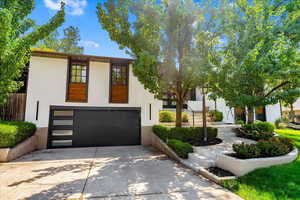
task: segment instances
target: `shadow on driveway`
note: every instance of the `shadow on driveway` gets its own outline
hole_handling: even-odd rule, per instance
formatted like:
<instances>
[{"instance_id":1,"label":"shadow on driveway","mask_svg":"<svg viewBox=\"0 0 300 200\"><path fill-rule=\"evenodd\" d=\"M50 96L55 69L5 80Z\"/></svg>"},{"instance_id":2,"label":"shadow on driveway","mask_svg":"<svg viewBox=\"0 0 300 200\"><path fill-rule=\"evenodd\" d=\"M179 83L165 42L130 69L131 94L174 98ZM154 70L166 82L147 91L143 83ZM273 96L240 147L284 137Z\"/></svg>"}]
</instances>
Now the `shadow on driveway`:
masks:
<instances>
[{"instance_id":1,"label":"shadow on driveway","mask_svg":"<svg viewBox=\"0 0 300 200\"><path fill-rule=\"evenodd\" d=\"M108 147L76 149L52 150L52 156L43 152L35 152L34 155L29 155L22 158L13 163L9 164L0 165L0 197L6 200L28 199L33 200L87 199L94 200L107 199L129 200L137 199L154 200L158 199L167 200L171 199L192 200L201 199L210 200L217 199L221 200L228 199L234 200L239 198L233 194L210 182L168 159L163 155L153 149L140 146L132 146L128 147ZM74 155L77 153L81 153L81 155Z\"/></svg>"}]
</instances>

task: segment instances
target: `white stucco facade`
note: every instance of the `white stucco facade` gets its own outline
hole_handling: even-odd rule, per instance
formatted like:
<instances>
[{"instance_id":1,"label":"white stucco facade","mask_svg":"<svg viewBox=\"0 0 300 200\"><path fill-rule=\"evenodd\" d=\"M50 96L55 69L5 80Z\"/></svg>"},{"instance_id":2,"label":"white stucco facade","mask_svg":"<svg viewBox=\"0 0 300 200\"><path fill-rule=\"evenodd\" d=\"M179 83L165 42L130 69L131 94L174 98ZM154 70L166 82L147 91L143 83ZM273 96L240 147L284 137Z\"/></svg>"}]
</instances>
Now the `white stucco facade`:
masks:
<instances>
[{"instance_id":1,"label":"white stucco facade","mask_svg":"<svg viewBox=\"0 0 300 200\"><path fill-rule=\"evenodd\" d=\"M90 62L89 69L88 98L88 103L78 103L66 102L66 94L68 66L68 60L65 58L53 58L33 56L30 60L27 94L25 120L35 123L39 127L48 127L49 117L49 110L51 105L62 106L81 106L104 107L141 107L141 126L151 126L158 123L159 119L159 111L162 106L162 102L154 98L154 95L148 92L132 73L131 65L130 64L129 77L129 102L125 104L121 104L109 103L110 63L100 62ZM37 100L39 103L38 120L36 120L37 104ZM150 117L150 103L151 105L151 120Z\"/></svg>"},{"instance_id":2,"label":"white stucco facade","mask_svg":"<svg viewBox=\"0 0 300 200\"><path fill-rule=\"evenodd\" d=\"M225 100L220 98L218 99L217 100L217 110L222 112L223 114L223 122L228 123L233 123L235 122L235 118L234 109L227 106ZM280 106L279 102L278 104L270 105L265 106L266 116L266 121L274 123L277 119L281 117ZM196 90L196 100L194 101L189 101L187 102L188 106L188 110L197 111L202 111L202 96L201 91L198 87ZM206 97L206 106L207 106L209 110L215 110L215 102L207 97L208 95Z\"/></svg>"}]
</instances>

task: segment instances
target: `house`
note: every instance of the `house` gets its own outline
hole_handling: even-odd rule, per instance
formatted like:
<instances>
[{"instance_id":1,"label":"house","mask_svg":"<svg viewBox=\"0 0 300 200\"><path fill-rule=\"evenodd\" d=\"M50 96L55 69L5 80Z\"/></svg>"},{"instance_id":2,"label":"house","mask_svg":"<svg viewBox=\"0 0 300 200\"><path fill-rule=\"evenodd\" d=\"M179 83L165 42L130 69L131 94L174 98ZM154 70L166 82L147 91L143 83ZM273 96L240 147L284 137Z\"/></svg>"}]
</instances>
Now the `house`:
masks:
<instances>
[{"instance_id":1,"label":"house","mask_svg":"<svg viewBox=\"0 0 300 200\"><path fill-rule=\"evenodd\" d=\"M208 98L208 95L206 95L206 107L210 110L215 110L216 108L223 113L223 123L235 123L236 120L241 120L245 121L247 117L245 110L236 108L231 108L227 106L225 100L221 98L217 99L216 102ZM275 120L281 117L281 111L279 103L274 105L268 105L264 107L260 107L255 109L255 120L272 122L274 124ZM202 112L202 108L203 96L200 88L196 88L190 92L188 100L184 106L185 112L191 113L193 112L197 113ZM166 97L163 102L163 110L174 110L175 112L176 103L169 100ZM200 113L200 118L202 115Z\"/></svg>"},{"instance_id":2,"label":"house","mask_svg":"<svg viewBox=\"0 0 300 200\"><path fill-rule=\"evenodd\" d=\"M55 52L33 51L32 55L30 59L27 92L25 120L34 123L39 127L40 135L39 140L40 148L77 147L102 146L151 144L147 133L151 130L151 126L158 123L158 113L162 105L162 101L155 99L153 95L147 91L133 74L132 69L132 59L104 57L99 56L77 55Z\"/></svg>"}]
</instances>

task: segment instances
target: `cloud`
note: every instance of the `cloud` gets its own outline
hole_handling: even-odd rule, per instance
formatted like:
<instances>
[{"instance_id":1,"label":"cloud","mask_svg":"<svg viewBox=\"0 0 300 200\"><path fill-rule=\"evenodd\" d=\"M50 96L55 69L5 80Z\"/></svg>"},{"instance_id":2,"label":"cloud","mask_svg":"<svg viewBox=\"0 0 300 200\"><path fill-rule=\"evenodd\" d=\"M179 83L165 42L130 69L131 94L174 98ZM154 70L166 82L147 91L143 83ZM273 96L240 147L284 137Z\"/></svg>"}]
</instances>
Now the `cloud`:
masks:
<instances>
[{"instance_id":1,"label":"cloud","mask_svg":"<svg viewBox=\"0 0 300 200\"><path fill-rule=\"evenodd\" d=\"M66 6L66 12L71 15L80 15L84 14L84 10L87 5L87 0L44 0L44 3L46 7L52 10L59 10L61 6L61 2L65 2Z\"/></svg>"},{"instance_id":2,"label":"cloud","mask_svg":"<svg viewBox=\"0 0 300 200\"><path fill-rule=\"evenodd\" d=\"M98 48L100 45L97 43L93 41L82 41L82 44L87 47L91 47Z\"/></svg>"}]
</instances>

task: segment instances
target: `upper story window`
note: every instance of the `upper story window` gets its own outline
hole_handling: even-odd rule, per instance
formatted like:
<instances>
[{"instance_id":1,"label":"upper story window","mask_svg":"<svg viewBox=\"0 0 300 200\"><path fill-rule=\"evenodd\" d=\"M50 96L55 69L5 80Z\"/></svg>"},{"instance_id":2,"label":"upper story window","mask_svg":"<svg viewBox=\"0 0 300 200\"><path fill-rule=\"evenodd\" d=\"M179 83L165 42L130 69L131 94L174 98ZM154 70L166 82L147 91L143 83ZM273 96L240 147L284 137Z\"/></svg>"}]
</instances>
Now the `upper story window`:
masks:
<instances>
[{"instance_id":1,"label":"upper story window","mask_svg":"<svg viewBox=\"0 0 300 200\"><path fill-rule=\"evenodd\" d=\"M129 68L125 65L126 66L118 65L112 65L112 85L127 85L127 68Z\"/></svg>"},{"instance_id":2,"label":"upper story window","mask_svg":"<svg viewBox=\"0 0 300 200\"><path fill-rule=\"evenodd\" d=\"M78 60L70 59L69 62L68 76L67 93L66 99L67 101L76 102L87 102L88 98L88 83L89 65L89 61L87 60Z\"/></svg>"},{"instance_id":3,"label":"upper story window","mask_svg":"<svg viewBox=\"0 0 300 200\"><path fill-rule=\"evenodd\" d=\"M87 79L87 66L82 64L77 64L75 63L71 65L71 73L70 77L71 75L70 82L73 83L86 83Z\"/></svg>"},{"instance_id":4,"label":"upper story window","mask_svg":"<svg viewBox=\"0 0 300 200\"><path fill-rule=\"evenodd\" d=\"M110 77L110 103L128 103L128 95L129 89L128 85L129 75L129 65L126 63L113 63L111 64Z\"/></svg>"}]
</instances>

